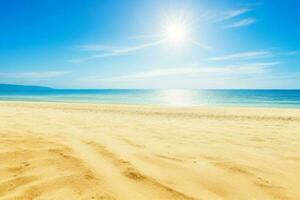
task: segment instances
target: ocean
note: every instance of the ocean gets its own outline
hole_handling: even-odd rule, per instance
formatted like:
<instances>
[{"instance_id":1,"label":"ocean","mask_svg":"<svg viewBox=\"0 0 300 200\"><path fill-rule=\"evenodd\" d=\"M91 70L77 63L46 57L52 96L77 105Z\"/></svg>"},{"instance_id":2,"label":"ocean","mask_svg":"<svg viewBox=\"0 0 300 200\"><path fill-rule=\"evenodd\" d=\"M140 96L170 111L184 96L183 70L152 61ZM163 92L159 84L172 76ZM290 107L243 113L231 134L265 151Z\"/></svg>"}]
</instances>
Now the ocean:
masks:
<instances>
[{"instance_id":1,"label":"ocean","mask_svg":"<svg viewBox=\"0 0 300 200\"><path fill-rule=\"evenodd\" d=\"M5 101L27 101L50 102L66 102L87 103L110 104L128 104L151 105L182 106L219 106L242 107L258 107L291 108L300 108L300 90L130 90L107 89L93 90L62 90L54 89L52 90L43 90L39 91L33 90L19 92L5 91L0 91L0 100Z\"/></svg>"}]
</instances>

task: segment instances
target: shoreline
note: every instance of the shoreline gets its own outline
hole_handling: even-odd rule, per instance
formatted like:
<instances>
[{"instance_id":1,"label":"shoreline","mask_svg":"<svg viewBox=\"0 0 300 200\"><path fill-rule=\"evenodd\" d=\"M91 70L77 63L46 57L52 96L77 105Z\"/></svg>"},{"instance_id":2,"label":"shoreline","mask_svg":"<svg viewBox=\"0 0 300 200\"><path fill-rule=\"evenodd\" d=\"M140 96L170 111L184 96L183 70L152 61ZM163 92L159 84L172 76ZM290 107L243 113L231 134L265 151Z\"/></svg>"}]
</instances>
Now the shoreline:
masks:
<instances>
[{"instance_id":1,"label":"shoreline","mask_svg":"<svg viewBox=\"0 0 300 200\"><path fill-rule=\"evenodd\" d=\"M299 199L300 181L300 146L300 111L295 109L227 108L205 107L176 107L74 103L22 102L0 101L0 181L0 198L5 200L20 199L84 199L124 200L139 199L151 200L184 199L194 200L209 199L224 200L243 199L247 200L258 199L280 199L295 200Z\"/></svg>"},{"instance_id":2,"label":"shoreline","mask_svg":"<svg viewBox=\"0 0 300 200\"><path fill-rule=\"evenodd\" d=\"M77 105L104 106L129 107L138 107L159 108L180 109L199 109L203 108L216 109L242 109L240 110L247 109L269 110L286 110L295 111L299 110L300 112L300 107L275 107L253 106L235 106L227 105L229 106L208 104L198 105L175 105L153 104L145 104L123 103L102 103L88 102L84 102L52 101L32 101L10 100L0 100L0 104L6 103L9 104L9 103L14 104L50 104Z\"/></svg>"},{"instance_id":3,"label":"shoreline","mask_svg":"<svg viewBox=\"0 0 300 200\"><path fill-rule=\"evenodd\" d=\"M120 109L129 113L138 113L142 114L146 112L151 113L155 115L161 114L165 114L171 117L181 116L204 117L210 117L211 114L216 118L224 118L229 117L249 119L257 117L261 117L264 119L278 119L285 120L300 121L300 110L292 108L271 108L249 107L225 107L203 106L173 106L151 105L125 104L103 104L83 103L61 102L42 102L20 101L0 101L0 105L15 106L19 106L23 107L24 105L33 106L38 105L43 108L49 106L53 108L58 108L63 105L66 109L79 108L82 110L90 111L91 110L102 112L106 111L113 112L119 112Z\"/></svg>"}]
</instances>

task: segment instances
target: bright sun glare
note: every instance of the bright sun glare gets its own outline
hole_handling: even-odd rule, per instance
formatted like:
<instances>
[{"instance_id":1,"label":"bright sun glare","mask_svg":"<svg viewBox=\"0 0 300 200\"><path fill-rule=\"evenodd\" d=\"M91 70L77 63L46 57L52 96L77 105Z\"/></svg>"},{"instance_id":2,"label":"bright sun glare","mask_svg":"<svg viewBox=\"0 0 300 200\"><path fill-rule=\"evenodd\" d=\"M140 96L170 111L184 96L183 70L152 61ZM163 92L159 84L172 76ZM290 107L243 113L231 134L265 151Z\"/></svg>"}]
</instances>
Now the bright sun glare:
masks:
<instances>
[{"instance_id":1,"label":"bright sun glare","mask_svg":"<svg viewBox=\"0 0 300 200\"><path fill-rule=\"evenodd\" d=\"M187 38L187 28L185 24L186 23L180 22L173 22L171 23L166 25L165 31L164 34L165 39L171 44L174 45L178 45L184 42Z\"/></svg>"}]
</instances>

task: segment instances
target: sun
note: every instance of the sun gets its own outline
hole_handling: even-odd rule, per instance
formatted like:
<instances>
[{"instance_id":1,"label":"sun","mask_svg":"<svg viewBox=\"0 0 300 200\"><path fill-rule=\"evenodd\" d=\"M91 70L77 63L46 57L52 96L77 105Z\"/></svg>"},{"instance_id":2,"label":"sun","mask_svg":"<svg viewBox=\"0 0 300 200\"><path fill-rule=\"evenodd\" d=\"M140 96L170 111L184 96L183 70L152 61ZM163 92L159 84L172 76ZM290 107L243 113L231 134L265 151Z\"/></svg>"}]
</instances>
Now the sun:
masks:
<instances>
[{"instance_id":1,"label":"sun","mask_svg":"<svg viewBox=\"0 0 300 200\"><path fill-rule=\"evenodd\" d=\"M167 42L172 45L178 45L184 43L187 39L187 28L185 23L180 21L176 22L172 22L166 25L164 32L164 37Z\"/></svg>"}]
</instances>

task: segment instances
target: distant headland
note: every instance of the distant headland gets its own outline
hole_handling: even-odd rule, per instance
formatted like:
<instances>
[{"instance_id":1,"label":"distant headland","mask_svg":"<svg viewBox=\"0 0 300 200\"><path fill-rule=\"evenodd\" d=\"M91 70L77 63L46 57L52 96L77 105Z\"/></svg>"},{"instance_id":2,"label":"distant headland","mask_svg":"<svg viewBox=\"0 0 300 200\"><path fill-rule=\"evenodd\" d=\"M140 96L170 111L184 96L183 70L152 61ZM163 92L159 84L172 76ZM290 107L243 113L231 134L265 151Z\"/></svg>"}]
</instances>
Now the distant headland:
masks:
<instances>
[{"instance_id":1,"label":"distant headland","mask_svg":"<svg viewBox=\"0 0 300 200\"><path fill-rule=\"evenodd\" d=\"M40 91L43 90L52 90L53 88L41 86L24 85L5 84L0 84L0 91L27 91L31 90L29 91L36 90Z\"/></svg>"}]
</instances>

